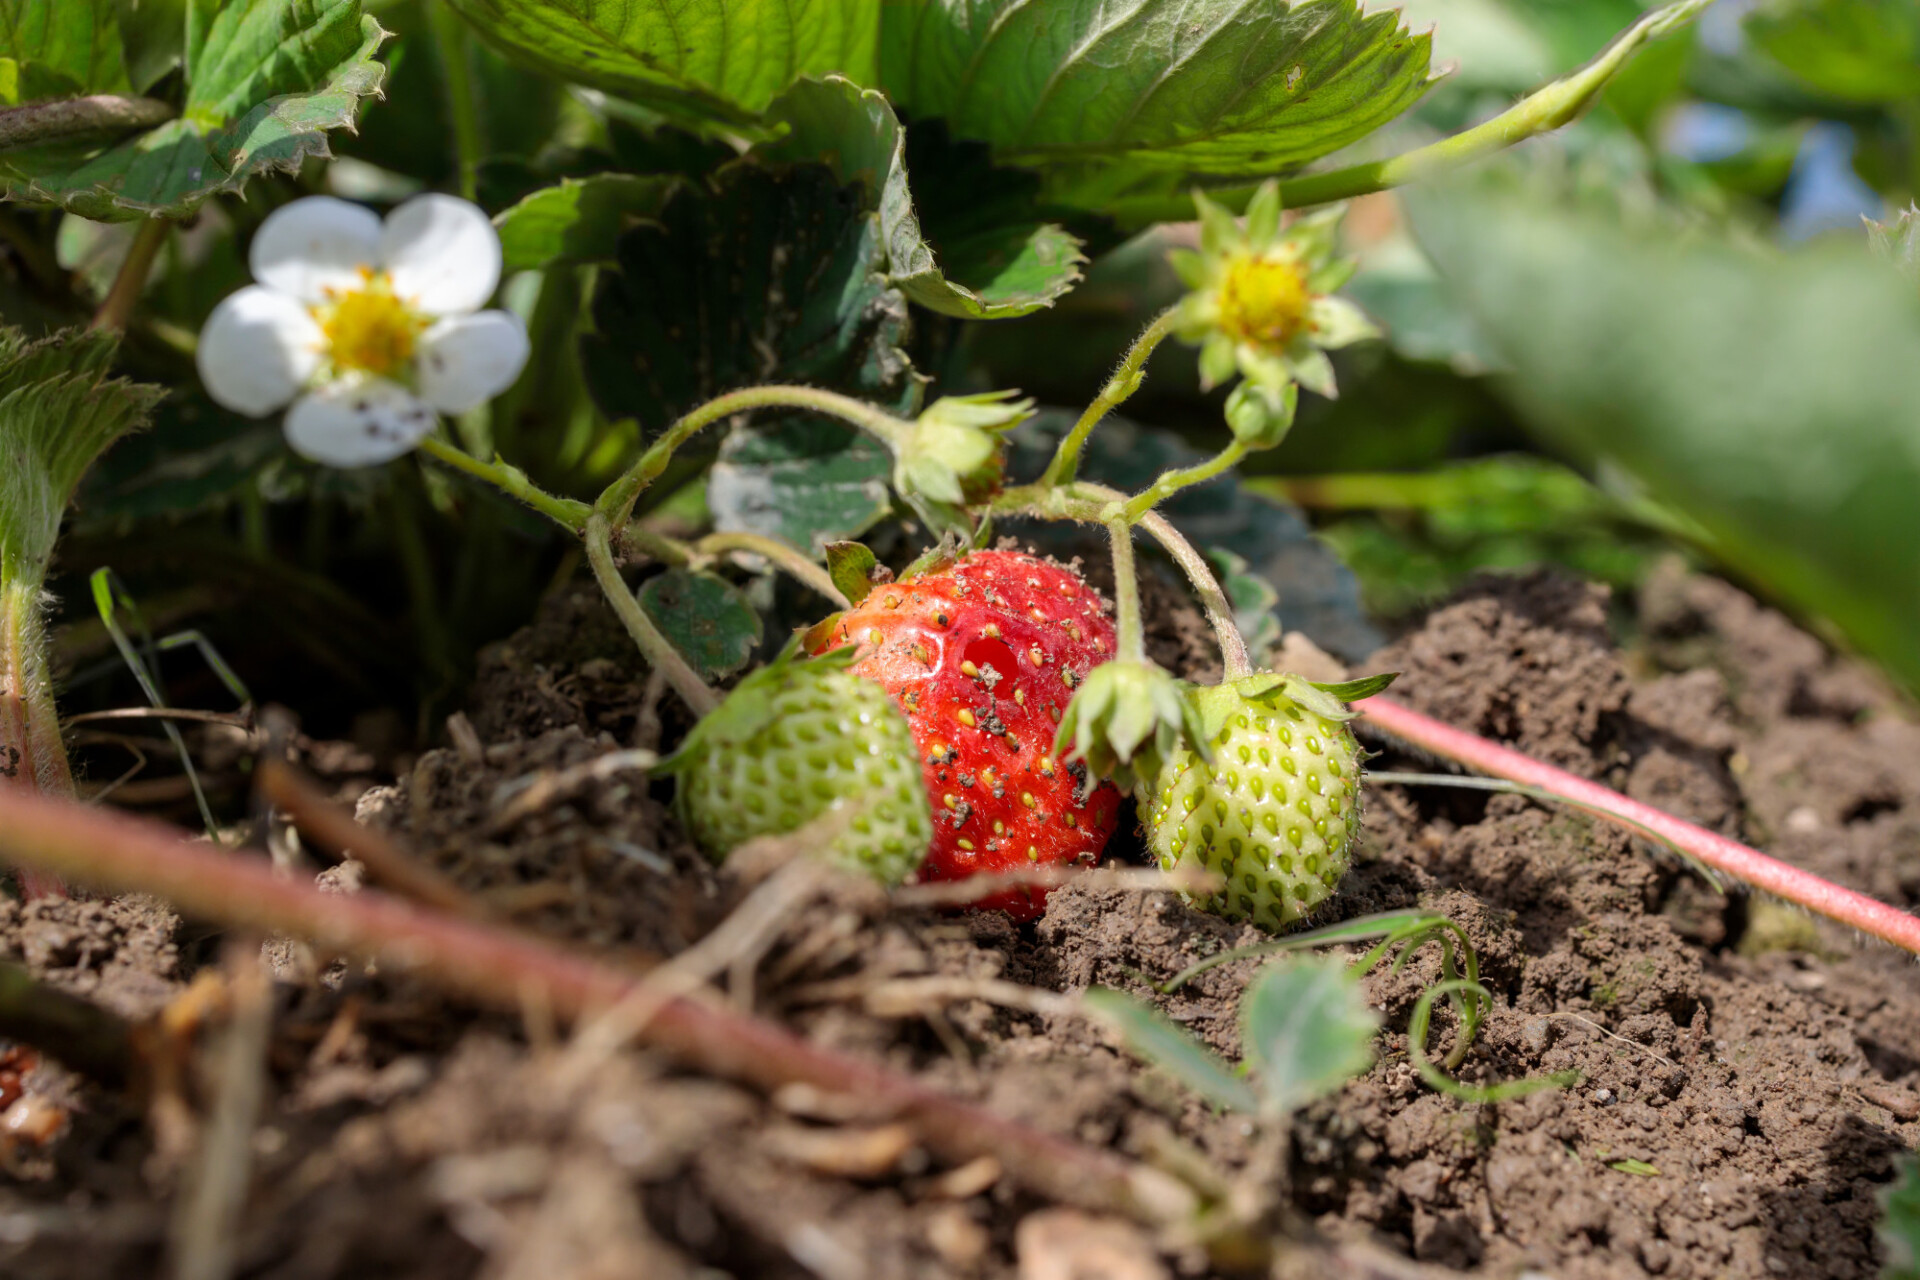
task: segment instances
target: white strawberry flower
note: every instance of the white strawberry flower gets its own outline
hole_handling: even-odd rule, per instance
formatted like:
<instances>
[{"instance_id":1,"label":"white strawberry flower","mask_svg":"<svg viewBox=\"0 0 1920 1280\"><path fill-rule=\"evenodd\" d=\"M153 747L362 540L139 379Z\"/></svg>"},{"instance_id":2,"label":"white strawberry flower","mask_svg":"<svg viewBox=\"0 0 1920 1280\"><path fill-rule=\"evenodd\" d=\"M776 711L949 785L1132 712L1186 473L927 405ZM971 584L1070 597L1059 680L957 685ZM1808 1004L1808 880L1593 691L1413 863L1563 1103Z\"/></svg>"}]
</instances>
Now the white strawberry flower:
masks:
<instances>
[{"instance_id":1,"label":"white strawberry flower","mask_svg":"<svg viewBox=\"0 0 1920 1280\"><path fill-rule=\"evenodd\" d=\"M248 416L262 416L291 405L283 426L291 448L310 459L339 468L382 464L411 450L435 428L437 412L460 413L487 401L512 385L528 359L529 341L519 318L503 310L479 310L495 292L503 265L499 238L483 211L468 201L432 193L408 200L383 219L365 207L325 195L300 199L269 214L254 237L249 257L255 282L217 305L201 332L196 359L207 393L221 405Z\"/></svg>"}]
</instances>

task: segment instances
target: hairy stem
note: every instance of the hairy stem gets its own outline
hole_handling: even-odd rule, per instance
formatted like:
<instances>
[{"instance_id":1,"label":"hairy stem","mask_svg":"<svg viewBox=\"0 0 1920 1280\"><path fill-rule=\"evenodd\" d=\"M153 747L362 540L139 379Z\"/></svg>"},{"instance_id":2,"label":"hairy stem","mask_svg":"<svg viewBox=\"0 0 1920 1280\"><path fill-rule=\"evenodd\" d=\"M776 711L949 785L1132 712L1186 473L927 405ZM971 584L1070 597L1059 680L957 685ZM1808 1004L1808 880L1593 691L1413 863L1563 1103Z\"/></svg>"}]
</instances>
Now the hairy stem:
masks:
<instances>
[{"instance_id":1,"label":"hairy stem","mask_svg":"<svg viewBox=\"0 0 1920 1280\"><path fill-rule=\"evenodd\" d=\"M652 622L614 564L610 543L611 532L606 517L596 513L589 518L584 534L586 553L597 583L649 664L666 678L697 716L705 716L718 706L720 700Z\"/></svg>"},{"instance_id":2,"label":"hairy stem","mask_svg":"<svg viewBox=\"0 0 1920 1280\"><path fill-rule=\"evenodd\" d=\"M758 408L793 408L813 411L841 419L897 449L912 425L864 401L829 391L797 385L771 384L740 389L717 397L692 410L673 424L636 462L600 495L593 508L617 530L624 527L634 502L666 468L677 449L706 426L739 413Z\"/></svg>"},{"instance_id":3,"label":"hairy stem","mask_svg":"<svg viewBox=\"0 0 1920 1280\"><path fill-rule=\"evenodd\" d=\"M1110 518L1105 522L1111 541L1115 582L1114 593L1116 609L1117 659L1124 662L1145 662L1144 634L1132 536L1132 522L1124 518Z\"/></svg>"},{"instance_id":4,"label":"hairy stem","mask_svg":"<svg viewBox=\"0 0 1920 1280\"><path fill-rule=\"evenodd\" d=\"M1129 522L1137 523L1163 501L1185 488L1211 480L1236 465L1249 451L1248 446L1236 438L1214 457L1190 468L1166 472L1157 478L1154 484L1127 502L1124 516Z\"/></svg>"},{"instance_id":5,"label":"hairy stem","mask_svg":"<svg viewBox=\"0 0 1920 1280\"><path fill-rule=\"evenodd\" d=\"M0 110L0 150L89 137L107 138L151 128L172 119L177 112L168 103L152 98L109 95L92 95L35 103Z\"/></svg>"},{"instance_id":6,"label":"hairy stem","mask_svg":"<svg viewBox=\"0 0 1920 1280\"><path fill-rule=\"evenodd\" d=\"M438 436L429 435L418 446L422 452L448 466L489 484L546 516L576 536L582 535L592 508L586 503L549 494L532 483L523 471L496 458L493 462L484 462Z\"/></svg>"},{"instance_id":7,"label":"hairy stem","mask_svg":"<svg viewBox=\"0 0 1920 1280\"><path fill-rule=\"evenodd\" d=\"M140 296L157 255L173 227L173 222L156 217L144 220L140 225L104 300L90 323L90 328L124 332Z\"/></svg>"},{"instance_id":8,"label":"hairy stem","mask_svg":"<svg viewBox=\"0 0 1920 1280\"><path fill-rule=\"evenodd\" d=\"M695 543L695 550L703 554L717 556L733 552L754 554L763 557L804 585L842 609L850 607L850 603L833 581L827 570L807 557L798 549L778 539L748 532L723 531L709 534Z\"/></svg>"},{"instance_id":9,"label":"hairy stem","mask_svg":"<svg viewBox=\"0 0 1920 1280\"><path fill-rule=\"evenodd\" d=\"M1539 89L1504 112L1470 129L1401 155L1283 181L1279 187L1284 207L1295 209L1324 204L1403 186L1444 174L1540 134L1556 130L1577 118L1642 46L1681 27L1711 0L1679 0L1643 15L1585 66ZM1102 211L1128 227L1192 218L1192 205L1184 196L1158 195L1111 201ZM1209 197L1236 213L1243 212L1258 183L1207 191Z\"/></svg>"},{"instance_id":10,"label":"hairy stem","mask_svg":"<svg viewBox=\"0 0 1920 1280\"><path fill-rule=\"evenodd\" d=\"M0 584L0 788L20 788L71 800L75 788L52 696L41 602L42 586L38 579L16 576ZM65 894L61 881L34 871L22 871L19 884L25 898Z\"/></svg>"},{"instance_id":11,"label":"hairy stem","mask_svg":"<svg viewBox=\"0 0 1920 1280\"><path fill-rule=\"evenodd\" d=\"M146 820L0 788L0 855L13 863L67 876L101 890L156 894L189 916L237 928L292 935L421 979L490 1007L516 1012L533 1000L569 1023L616 1006L644 979L609 964L523 933L439 914L374 891L338 895L277 875L265 860L237 857L190 843L177 830ZM1190 1219L1198 1206L1186 1184L1108 1151L1051 1135L943 1094L883 1066L834 1052L766 1022L696 997L663 999L637 1037L693 1067L770 1090L797 1083L863 1103L913 1126L930 1148L955 1163L990 1154L1026 1190L1095 1211L1124 1213L1157 1225Z\"/></svg>"},{"instance_id":12,"label":"hairy stem","mask_svg":"<svg viewBox=\"0 0 1920 1280\"><path fill-rule=\"evenodd\" d=\"M1157 540L1186 575L1201 602L1221 652L1226 680L1252 674L1250 654L1233 618L1232 608L1206 560L1164 516L1151 512L1137 523ZM988 510L993 514L1025 515L1054 520L1066 519L1104 525L1117 508L1123 510L1128 496L1114 489L1083 481L1051 490L1040 483L1003 490Z\"/></svg>"},{"instance_id":13,"label":"hairy stem","mask_svg":"<svg viewBox=\"0 0 1920 1280\"><path fill-rule=\"evenodd\" d=\"M1394 738L1477 771L1539 789L1565 799L1642 835L1649 830L1704 864L1748 884L1920 956L1920 918L1769 857L1739 843L1501 745L1439 722L1388 698L1375 697L1358 704L1363 722Z\"/></svg>"},{"instance_id":14,"label":"hairy stem","mask_svg":"<svg viewBox=\"0 0 1920 1280\"><path fill-rule=\"evenodd\" d=\"M1070 483L1075 479L1085 442L1099 422L1133 394L1144 379L1144 366L1157 346L1170 335L1175 308L1169 308L1155 317L1130 346L1119 368L1060 443L1040 481L1041 486L1052 488Z\"/></svg>"}]
</instances>

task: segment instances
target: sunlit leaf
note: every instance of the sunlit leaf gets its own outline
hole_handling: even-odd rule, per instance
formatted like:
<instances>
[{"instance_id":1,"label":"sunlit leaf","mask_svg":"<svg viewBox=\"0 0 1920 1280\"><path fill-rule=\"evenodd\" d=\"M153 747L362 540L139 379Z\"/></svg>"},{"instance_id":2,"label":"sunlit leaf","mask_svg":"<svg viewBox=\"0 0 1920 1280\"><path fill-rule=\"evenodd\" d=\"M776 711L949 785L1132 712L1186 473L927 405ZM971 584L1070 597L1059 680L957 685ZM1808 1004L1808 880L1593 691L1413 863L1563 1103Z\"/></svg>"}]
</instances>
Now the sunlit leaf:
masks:
<instances>
[{"instance_id":1,"label":"sunlit leaf","mask_svg":"<svg viewBox=\"0 0 1920 1280\"><path fill-rule=\"evenodd\" d=\"M1920 688L1920 506L1920 403L1912 394L1912 370L1920 367L1920 294L1859 245L1819 245L1789 254L1623 218L1617 210L1564 208L1498 177L1429 194L1413 205L1422 243L1514 371L1505 384L1533 426L1555 443L1634 478L1652 498L1683 513L1710 550L1744 578L1805 613L1829 619L1912 688Z\"/></svg>"},{"instance_id":2,"label":"sunlit leaf","mask_svg":"<svg viewBox=\"0 0 1920 1280\"><path fill-rule=\"evenodd\" d=\"M880 0L448 0L485 38L517 59L558 78L619 94L686 121L751 126L773 98L801 75L841 72L864 84L874 82Z\"/></svg>"},{"instance_id":3,"label":"sunlit leaf","mask_svg":"<svg viewBox=\"0 0 1920 1280\"><path fill-rule=\"evenodd\" d=\"M1363 13L1355 0L1309 0L1251 5L1238 0L1141 0L1124 8L1086 3L1033 4L1018 0L885 0L879 84L906 113L945 117L956 135L990 142L1001 157L1031 164L1105 166L1216 175L1260 176L1298 166L1366 135L1410 107L1428 84L1429 37L1405 31L1396 12Z\"/></svg>"},{"instance_id":4,"label":"sunlit leaf","mask_svg":"<svg viewBox=\"0 0 1920 1280\"><path fill-rule=\"evenodd\" d=\"M188 87L181 117L111 146L43 145L0 153L0 194L17 202L57 205L95 220L185 215L216 194L239 191L253 175L272 170L295 170L308 158L330 155L326 131L352 126L364 102L379 89L385 70L373 57L385 36L377 21L362 13L359 0L202 0L193 7L184 54ZM68 0L46 0L64 10Z\"/></svg>"}]
</instances>

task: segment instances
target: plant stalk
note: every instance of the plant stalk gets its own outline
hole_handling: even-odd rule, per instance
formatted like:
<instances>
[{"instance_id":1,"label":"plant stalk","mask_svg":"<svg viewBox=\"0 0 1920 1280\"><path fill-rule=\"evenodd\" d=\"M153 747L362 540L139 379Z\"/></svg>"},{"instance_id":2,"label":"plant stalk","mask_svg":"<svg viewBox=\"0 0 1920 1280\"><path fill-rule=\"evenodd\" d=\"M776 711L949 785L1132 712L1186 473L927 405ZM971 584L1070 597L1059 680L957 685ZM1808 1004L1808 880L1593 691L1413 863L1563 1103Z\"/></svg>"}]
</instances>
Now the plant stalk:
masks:
<instances>
[{"instance_id":1,"label":"plant stalk","mask_svg":"<svg viewBox=\"0 0 1920 1280\"><path fill-rule=\"evenodd\" d=\"M688 412L671 426L640 458L602 493L593 510L606 517L615 530L623 529L636 499L664 471L678 448L701 429L731 415L758 408L791 408L809 410L840 419L874 436L897 452L912 424L858 399L825 390L797 385L772 384L745 388L718 396Z\"/></svg>"},{"instance_id":2,"label":"plant stalk","mask_svg":"<svg viewBox=\"0 0 1920 1280\"><path fill-rule=\"evenodd\" d=\"M1770 857L1727 838L1508 748L1437 721L1390 699L1376 696L1358 704L1363 721L1390 737L1475 770L1551 793L1631 829L1649 830L1701 862L1740 881L1920 956L1920 918Z\"/></svg>"},{"instance_id":3,"label":"plant stalk","mask_svg":"<svg viewBox=\"0 0 1920 1280\"><path fill-rule=\"evenodd\" d=\"M1132 521L1117 516L1105 522L1111 541L1115 583L1114 591L1117 644L1117 661L1138 663L1146 660L1144 634L1132 536Z\"/></svg>"},{"instance_id":4,"label":"plant stalk","mask_svg":"<svg viewBox=\"0 0 1920 1280\"><path fill-rule=\"evenodd\" d=\"M18 574L0 583L0 787L40 792L70 801L76 792L53 701L41 601L42 584ZM20 874L20 887L25 897L64 896L64 886L56 879L28 869Z\"/></svg>"},{"instance_id":5,"label":"plant stalk","mask_svg":"<svg viewBox=\"0 0 1920 1280\"><path fill-rule=\"evenodd\" d=\"M158 253L173 228L173 222L155 217L142 222L112 283L89 327L96 330L125 331Z\"/></svg>"},{"instance_id":6,"label":"plant stalk","mask_svg":"<svg viewBox=\"0 0 1920 1280\"><path fill-rule=\"evenodd\" d=\"M742 531L721 531L706 535L695 544L695 550L705 555L719 556L729 553L743 553L761 556L802 584L833 603L839 609L850 608L850 603L824 567L805 556L799 549L776 538Z\"/></svg>"},{"instance_id":7,"label":"plant stalk","mask_svg":"<svg viewBox=\"0 0 1920 1280\"><path fill-rule=\"evenodd\" d=\"M1119 368L1060 443L1039 483L1044 487L1054 488L1074 481L1086 440L1098 423L1132 395L1144 379L1144 366L1158 345L1170 335L1176 308L1170 307L1156 316L1130 346Z\"/></svg>"},{"instance_id":8,"label":"plant stalk","mask_svg":"<svg viewBox=\"0 0 1920 1280\"><path fill-rule=\"evenodd\" d=\"M1137 523L1162 502L1182 489L1211 480L1236 465L1249 453L1248 446L1236 438L1214 457L1190 468L1162 473L1151 486L1127 502L1124 515L1129 522Z\"/></svg>"},{"instance_id":9,"label":"plant stalk","mask_svg":"<svg viewBox=\"0 0 1920 1280\"><path fill-rule=\"evenodd\" d=\"M478 168L485 153L471 68L469 36L465 23L446 0L430 0L428 16L438 60L457 161L460 194L468 201L476 201Z\"/></svg>"},{"instance_id":10,"label":"plant stalk","mask_svg":"<svg viewBox=\"0 0 1920 1280\"><path fill-rule=\"evenodd\" d=\"M546 516L576 536L581 535L593 509L586 503L549 494L532 483L525 472L498 459L486 463L436 435L428 435L419 445L421 452L452 468L489 484Z\"/></svg>"},{"instance_id":11,"label":"plant stalk","mask_svg":"<svg viewBox=\"0 0 1920 1280\"><path fill-rule=\"evenodd\" d=\"M720 697L707 685L652 622L614 563L610 544L611 532L606 517L597 513L589 518L584 534L586 554L595 577L604 594L652 668L660 672L698 716L706 716L720 704Z\"/></svg>"},{"instance_id":12,"label":"plant stalk","mask_svg":"<svg viewBox=\"0 0 1920 1280\"><path fill-rule=\"evenodd\" d=\"M1436 177L1571 122L1587 109L1616 73L1648 42L1678 29L1709 4L1711 0L1678 0L1641 16L1586 65L1538 89L1506 111L1460 133L1394 157L1281 181L1280 192L1284 208L1297 209L1358 197ZM1153 195L1112 201L1101 210L1128 228L1193 218L1193 206L1185 195ZM1260 184L1254 183L1207 191L1207 196L1235 213L1243 212Z\"/></svg>"},{"instance_id":13,"label":"plant stalk","mask_svg":"<svg viewBox=\"0 0 1920 1280\"><path fill-rule=\"evenodd\" d=\"M1186 575L1202 605L1221 651L1225 678L1236 679L1253 673L1248 648L1234 621L1232 607L1206 560L1163 515L1149 512L1137 524L1155 538ZM1050 489L1039 483L1004 490L989 507L991 514L1028 515L1044 519L1067 519L1104 525L1117 504L1122 510L1129 496L1116 490L1087 482Z\"/></svg>"},{"instance_id":14,"label":"plant stalk","mask_svg":"<svg viewBox=\"0 0 1920 1280\"><path fill-rule=\"evenodd\" d=\"M154 894L190 916L236 928L292 935L397 972L410 972L452 993L501 1010L518 1011L533 999L570 1022L619 1005L644 978L527 934L436 913L374 891L343 896L278 876L264 859L241 858L191 843L173 828L131 815L92 809L0 787L0 854L17 865L66 876L104 891ZM663 999L639 1037L693 1067L766 1089L801 1083L911 1124L931 1148L956 1163L991 1154L1028 1191L1096 1211L1121 1213L1158 1225L1188 1220L1197 1209L1191 1189L1167 1175L1093 1147L1045 1133L934 1090L880 1065L834 1052L766 1022L696 998Z\"/></svg>"}]
</instances>

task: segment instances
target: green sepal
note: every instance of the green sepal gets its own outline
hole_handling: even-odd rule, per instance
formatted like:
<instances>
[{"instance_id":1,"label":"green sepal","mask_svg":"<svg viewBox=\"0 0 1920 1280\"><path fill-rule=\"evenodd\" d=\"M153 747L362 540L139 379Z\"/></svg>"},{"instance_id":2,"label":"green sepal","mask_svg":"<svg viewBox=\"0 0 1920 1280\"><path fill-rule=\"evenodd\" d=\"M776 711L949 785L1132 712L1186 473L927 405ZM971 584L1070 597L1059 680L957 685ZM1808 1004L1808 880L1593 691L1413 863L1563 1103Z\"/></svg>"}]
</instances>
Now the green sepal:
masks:
<instances>
[{"instance_id":1,"label":"green sepal","mask_svg":"<svg viewBox=\"0 0 1920 1280\"><path fill-rule=\"evenodd\" d=\"M878 565L878 559L869 548L855 541L836 541L825 544L825 552L829 576L850 604L857 606L871 591L876 584L873 574Z\"/></svg>"},{"instance_id":2,"label":"green sepal","mask_svg":"<svg viewBox=\"0 0 1920 1280\"><path fill-rule=\"evenodd\" d=\"M1385 691L1402 673L1396 671L1380 673L1335 683L1310 682L1314 688L1343 702L1349 703L1359 701Z\"/></svg>"}]
</instances>

